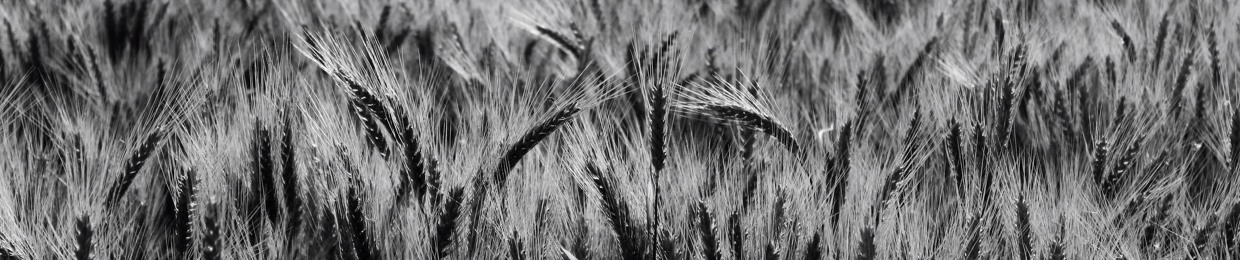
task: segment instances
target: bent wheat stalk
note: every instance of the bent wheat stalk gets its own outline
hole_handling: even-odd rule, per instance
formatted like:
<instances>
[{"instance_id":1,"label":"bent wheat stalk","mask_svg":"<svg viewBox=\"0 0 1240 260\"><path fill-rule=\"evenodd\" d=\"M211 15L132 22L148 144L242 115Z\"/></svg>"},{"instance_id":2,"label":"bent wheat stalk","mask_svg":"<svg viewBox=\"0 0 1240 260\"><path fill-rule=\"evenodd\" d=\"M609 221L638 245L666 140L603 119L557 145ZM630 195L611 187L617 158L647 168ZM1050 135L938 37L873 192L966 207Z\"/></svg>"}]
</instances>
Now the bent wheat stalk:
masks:
<instances>
[{"instance_id":1,"label":"bent wheat stalk","mask_svg":"<svg viewBox=\"0 0 1240 260\"><path fill-rule=\"evenodd\" d=\"M789 128L777 120L769 107L770 101L765 96L748 93L740 86L727 83L722 80L717 80L706 83L696 83L678 92L684 95L677 95L684 100L674 103L674 108L681 113L706 115L724 122L755 130L761 131L773 137L791 152L799 154L802 152L800 147ZM753 85L757 83L747 83Z\"/></svg>"},{"instance_id":2,"label":"bent wheat stalk","mask_svg":"<svg viewBox=\"0 0 1240 260\"><path fill-rule=\"evenodd\" d=\"M763 132L773 137L782 144L790 151L795 152L799 152L800 148L790 131L770 117L753 112L737 106L715 105L710 105L705 108L710 111L720 118L730 121L735 122L744 127L753 128Z\"/></svg>"},{"instance_id":3,"label":"bent wheat stalk","mask_svg":"<svg viewBox=\"0 0 1240 260\"><path fill-rule=\"evenodd\" d=\"M128 190L137 174L143 167L152 154L156 151L157 147L162 136L159 132L155 132L148 135L142 145L131 156L124 164L123 173L122 177L112 185L105 202L109 207L115 204Z\"/></svg>"},{"instance_id":4,"label":"bent wheat stalk","mask_svg":"<svg viewBox=\"0 0 1240 260\"><path fill-rule=\"evenodd\" d=\"M539 143L571 119L574 114L580 111L577 107L570 106L559 111L549 118L543 121L523 134L520 139L509 147L499 163L492 176L495 183L502 185L507 178L507 175L520 160Z\"/></svg>"}]
</instances>

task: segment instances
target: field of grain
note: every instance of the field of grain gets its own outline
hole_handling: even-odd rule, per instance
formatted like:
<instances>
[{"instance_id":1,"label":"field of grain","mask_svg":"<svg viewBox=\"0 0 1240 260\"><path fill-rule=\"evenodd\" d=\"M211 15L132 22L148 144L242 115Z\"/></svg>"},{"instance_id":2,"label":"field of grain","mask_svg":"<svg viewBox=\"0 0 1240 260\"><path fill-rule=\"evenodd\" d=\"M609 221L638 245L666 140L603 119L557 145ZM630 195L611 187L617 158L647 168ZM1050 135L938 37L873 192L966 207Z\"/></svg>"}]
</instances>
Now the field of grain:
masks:
<instances>
[{"instance_id":1,"label":"field of grain","mask_svg":"<svg viewBox=\"0 0 1240 260\"><path fill-rule=\"evenodd\" d=\"M469 0L287 1L263 0L0 0L0 259L1182 259L1240 259L1240 113L1237 71L1240 64L1240 5L1232 1L1022 0L678 0L656 1Z\"/></svg>"}]
</instances>

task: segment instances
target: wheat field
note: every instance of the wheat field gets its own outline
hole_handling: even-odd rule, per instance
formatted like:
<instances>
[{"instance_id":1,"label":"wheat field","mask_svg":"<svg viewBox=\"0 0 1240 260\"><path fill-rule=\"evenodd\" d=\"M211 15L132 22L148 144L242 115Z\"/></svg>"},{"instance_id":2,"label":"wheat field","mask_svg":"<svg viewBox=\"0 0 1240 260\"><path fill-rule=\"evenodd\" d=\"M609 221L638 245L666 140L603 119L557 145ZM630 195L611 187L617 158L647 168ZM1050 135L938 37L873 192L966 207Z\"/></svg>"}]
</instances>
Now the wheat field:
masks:
<instances>
[{"instance_id":1,"label":"wheat field","mask_svg":"<svg viewBox=\"0 0 1240 260\"><path fill-rule=\"evenodd\" d=\"M1240 259L1240 116L1237 62L1240 53L1240 5L1232 1L1022 0L674 0L663 1L457 0L295 1L253 0L0 0L0 255L0 259L1156 259Z\"/></svg>"}]
</instances>

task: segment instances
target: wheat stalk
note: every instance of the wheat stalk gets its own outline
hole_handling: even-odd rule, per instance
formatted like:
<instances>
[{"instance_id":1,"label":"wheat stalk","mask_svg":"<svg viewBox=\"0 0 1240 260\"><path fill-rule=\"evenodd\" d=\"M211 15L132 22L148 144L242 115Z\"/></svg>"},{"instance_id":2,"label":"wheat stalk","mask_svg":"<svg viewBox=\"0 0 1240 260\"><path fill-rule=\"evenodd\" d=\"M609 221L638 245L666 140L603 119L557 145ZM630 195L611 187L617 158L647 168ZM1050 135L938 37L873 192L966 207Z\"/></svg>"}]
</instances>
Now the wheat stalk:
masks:
<instances>
[{"instance_id":1,"label":"wheat stalk","mask_svg":"<svg viewBox=\"0 0 1240 260\"><path fill-rule=\"evenodd\" d=\"M1223 235L1226 248L1231 249L1235 249L1237 245L1236 235L1240 232L1240 202L1233 202L1230 208L1224 216L1222 222L1220 231Z\"/></svg>"},{"instance_id":2,"label":"wheat stalk","mask_svg":"<svg viewBox=\"0 0 1240 260\"><path fill-rule=\"evenodd\" d=\"M1067 224L1063 215L1059 216L1059 231L1055 237L1055 241L1051 243L1048 254L1047 259L1052 260L1062 260L1066 259L1066 255L1064 251L1065 243L1066 228Z\"/></svg>"},{"instance_id":3,"label":"wheat stalk","mask_svg":"<svg viewBox=\"0 0 1240 260\"><path fill-rule=\"evenodd\" d=\"M183 259L188 256L192 235L193 218L196 204L195 200L197 189L197 176L195 170L188 170L180 180L178 201L176 212L176 233L176 246L177 250Z\"/></svg>"},{"instance_id":4,"label":"wheat stalk","mask_svg":"<svg viewBox=\"0 0 1240 260\"><path fill-rule=\"evenodd\" d=\"M782 258L782 252L775 242L784 236L786 222L788 222L786 212L788 208L787 205L787 195L782 191L777 190L775 202L772 206L773 211L770 224L772 226L771 239L766 245L764 254L766 259L778 259Z\"/></svg>"},{"instance_id":5,"label":"wheat stalk","mask_svg":"<svg viewBox=\"0 0 1240 260\"><path fill-rule=\"evenodd\" d=\"M752 111L746 110L740 107L734 106L711 105L704 108L723 120L739 123L742 126L756 129L770 135L785 146L788 150L798 154L801 150L790 131L775 121L771 117L762 115Z\"/></svg>"},{"instance_id":6,"label":"wheat stalk","mask_svg":"<svg viewBox=\"0 0 1240 260\"><path fill-rule=\"evenodd\" d=\"M905 179L911 177L904 175L914 167L915 153L919 153L916 140L916 137L920 132L922 117L920 110L915 111L904 139L905 146L902 157L898 163L896 168L891 174L886 177L880 193L878 202L875 206L875 213L876 223L881 217L881 211L886 208L889 201L893 196L902 197L905 187L904 188Z\"/></svg>"},{"instance_id":7,"label":"wheat stalk","mask_svg":"<svg viewBox=\"0 0 1240 260\"><path fill-rule=\"evenodd\" d=\"M964 189L965 186L963 178L964 159L962 154L963 146L960 125L957 121L953 119L947 124L951 127L947 137L948 151L948 155L950 159L950 171L947 179L955 182L956 195L959 199L963 199Z\"/></svg>"},{"instance_id":8,"label":"wheat stalk","mask_svg":"<svg viewBox=\"0 0 1240 260\"><path fill-rule=\"evenodd\" d=\"M223 248L220 239L222 234L218 220L218 210L216 204L212 203L205 207L207 210L204 214L204 224L205 230L201 246L203 250L203 258L207 260L217 260L221 259Z\"/></svg>"},{"instance_id":9,"label":"wheat stalk","mask_svg":"<svg viewBox=\"0 0 1240 260\"><path fill-rule=\"evenodd\" d=\"M101 100L108 100L108 94L106 84L103 78L103 73L101 72L100 65L101 62L94 47L90 47L86 49L89 56L89 62L91 65L91 77L95 80L96 84L96 88ZM12 31L9 31L10 38L12 35Z\"/></svg>"},{"instance_id":10,"label":"wheat stalk","mask_svg":"<svg viewBox=\"0 0 1240 260\"><path fill-rule=\"evenodd\" d=\"M1208 50L1210 54L1210 67L1212 74L1212 82L1214 86L1223 86L1222 81L1223 81L1221 71L1219 43L1218 35L1216 31L1218 30L1218 26L1216 23L1208 32Z\"/></svg>"},{"instance_id":11,"label":"wheat stalk","mask_svg":"<svg viewBox=\"0 0 1240 260\"><path fill-rule=\"evenodd\" d=\"M745 185L742 191L742 210L747 212L749 210L756 191L758 187L758 174L751 171L745 171L748 173L748 177L745 182ZM745 169L749 169L750 166L746 166Z\"/></svg>"},{"instance_id":12,"label":"wheat stalk","mask_svg":"<svg viewBox=\"0 0 1240 260\"><path fill-rule=\"evenodd\" d=\"M1099 141L1094 147L1093 155L1092 156L1091 171L1094 182L1100 189L1105 190L1105 186L1104 181L1106 180L1105 169L1108 158L1109 152L1106 141Z\"/></svg>"},{"instance_id":13,"label":"wheat stalk","mask_svg":"<svg viewBox=\"0 0 1240 260\"><path fill-rule=\"evenodd\" d=\"M860 240L858 243L858 252L855 259L862 260L871 260L876 258L877 254L875 242L874 240L875 238L874 230L870 227L866 227L861 230L860 236Z\"/></svg>"},{"instance_id":14,"label":"wheat stalk","mask_svg":"<svg viewBox=\"0 0 1240 260\"><path fill-rule=\"evenodd\" d=\"M1112 29L1114 30L1121 39L1121 43L1125 52L1124 53L1128 60L1131 62L1137 57L1133 41L1127 32L1117 20L1112 20L1110 24Z\"/></svg>"},{"instance_id":15,"label":"wheat stalk","mask_svg":"<svg viewBox=\"0 0 1240 260\"><path fill-rule=\"evenodd\" d=\"M299 194L299 186L300 179L297 172L296 161L296 152L291 123L286 122L283 133L283 139L281 143L281 147L283 159L282 166L283 194L285 198L285 206L287 211L288 223L288 231L290 238L294 238L300 228L302 220L302 201Z\"/></svg>"},{"instance_id":16,"label":"wheat stalk","mask_svg":"<svg viewBox=\"0 0 1240 260\"><path fill-rule=\"evenodd\" d=\"M990 172L989 162L986 160L990 157L989 152L987 139L984 133L984 129L979 125L975 125L973 134L974 144L974 151L976 154L976 166L982 180L981 189L982 201L982 205L989 205L993 189L994 174Z\"/></svg>"},{"instance_id":17,"label":"wheat stalk","mask_svg":"<svg viewBox=\"0 0 1240 260\"><path fill-rule=\"evenodd\" d=\"M667 119L667 99L665 94L664 87L660 84L655 84L649 97L651 106L649 127L651 132L651 144L650 148L652 159L651 163L656 173L663 170L667 156L665 131L667 130L665 123Z\"/></svg>"},{"instance_id":18,"label":"wheat stalk","mask_svg":"<svg viewBox=\"0 0 1240 260\"><path fill-rule=\"evenodd\" d=\"M509 240L509 259L514 260L524 260L525 251L524 247L525 247L521 240L519 239L519 235L515 230Z\"/></svg>"},{"instance_id":19,"label":"wheat stalk","mask_svg":"<svg viewBox=\"0 0 1240 260\"><path fill-rule=\"evenodd\" d=\"M653 189L651 210L648 214L650 233L655 244L650 245L656 247L661 243L660 234L660 221L659 217L660 207L659 201L661 197L662 190L660 182L661 173L665 166L667 156L666 145L666 136L668 115L668 96L673 95L676 85L666 86L665 78L676 77L675 73L679 72L679 66L673 58L678 58L679 53L672 53L672 47L679 33L675 31L663 40L657 51L653 53L653 60L651 66L639 68L637 76L643 78L638 81L645 84L644 78L653 76L657 81L652 84L651 92L648 96L650 106L649 117L651 163L653 167L652 185ZM652 73L647 69L654 69ZM647 54L643 53L643 57Z\"/></svg>"},{"instance_id":20,"label":"wheat stalk","mask_svg":"<svg viewBox=\"0 0 1240 260\"><path fill-rule=\"evenodd\" d=\"M93 241L94 230L88 215L83 215L76 220L76 231L75 238L76 242L75 257L79 260L87 260L92 259Z\"/></svg>"},{"instance_id":21,"label":"wheat stalk","mask_svg":"<svg viewBox=\"0 0 1240 260\"><path fill-rule=\"evenodd\" d=\"M1095 62L1092 57L1087 57L1074 71L1068 79L1066 83L1071 90L1063 90L1066 91L1074 91L1077 98L1077 104L1079 111L1081 130L1080 135L1088 145L1093 143L1092 116L1089 105L1087 80L1090 73L1095 72ZM1068 119L1066 109L1063 119Z\"/></svg>"},{"instance_id":22,"label":"wheat stalk","mask_svg":"<svg viewBox=\"0 0 1240 260\"><path fill-rule=\"evenodd\" d=\"M968 259L970 260L979 259L981 247L980 241L981 235L980 223L981 215L974 215L968 222L967 235L969 239L964 246L964 250L963 259Z\"/></svg>"},{"instance_id":23,"label":"wheat stalk","mask_svg":"<svg viewBox=\"0 0 1240 260\"><path fill-rule=\"evenodd\" d=\"M386 157L388 153L388 145L386 140L380 131L377 123L375 123L376 117L367 107L357 99L348 101L350 106L354 111L355 115L362 124L366 134L369 143L375 146L381 156Z\"/></svg>"},{"instance_id":24,"label":"wheat stalk","mask_svg":"<svg viewBox=\"0 0 1240 260\"><path fill-rule=\"evenodd\" d=\"M1231 148L1230 157L1231 162L1230 167L1234 173L1240 165L1240 109L1233 112L1231 120L1231 125L1229 143Z\"/></svg>"},{"instance_id":25,"label":"wheat stalk","mask_svg":"<svg viewBox=\"0 0 1240 260\"><path fill-rule=\"evenodd\" d=\"M641 233L642 233L636 224L631 222L629 218L629 211L628 206L617 192L617 187L615 182L606 177L597 167L592 164L588 164L585 168L593 179L594 184L601 197L604 214L609 221L612 229L616 234L620 245L620 254L622 258L627 260L636 259L642 259L650 257L649 243Z\"/></svg>"},{"instance_id":26,"label":"wheat stalk","mask_svg":"<svg viewBox=\"0 0 1240 260\"><path fill-rule=\"evenodd\" d=\"M1018 236L1018 247L1020 255L1020 259L1025 260L1031 259L1033 252L1033 242L1034 234L1031 229L1030 214L1029 207L1023 196L1019 196L1016 205L1016 228Z\"/></svg>"},{"instance_id":27,"label":"wheat stalk","mask_svg":"<svg viewBox=\"0 0 1240 260\"><path fill-rule=\"evenodd\" d=\"M1104 196L1109 199L1114 197L1123 184L1122 181L1126 173L1134 161L1141 146L1140 139L1136 140L1138 141L1132 143L1128 149L1112 169L1111 174L1104 178L1101 186Z\"/></svg>"},{"instance_id":28,"label":"wheat stalk","mask_svg":"<svg viewBox=\"0 0 1240 260\"><path fill-rule=\"evenodd\" d=\"M900 102L903 97L910 95L909 91L914 91L913 86L915 80L923 74L927 65L933 57L935 48L938 44L939 39L933 36L922 48L901 79L897 85L896 92L889 96L883 103L890 107L896 107Z\"/></svg>"},{"instance_id":29,"label":"wheat stalk","mask_svg":"<svg viewBox=\"0 0 1240 260\"><path fill-rule=\"evenodd\" d=\"M16 50L18 47L11 24L8 18L4 22L6 30L6 35L9 40L9 49ZM9 78L7 74L7 62L0 62L0 78L7 79ZM4 58L2 53L0 53L0 59Z\"/></svg>"},{"instance_id":30,"label":"wheat stalk","mask_svg":"<svg viewBox=\"0 0 1240 260\"><path fill-rule=\"evenodd\" d=\"M1201 258L1202 253L1208 250L1207 246L1211 235L1216 227L1216 225L1219 215L1211 214L1207 221L1193 236L1193 248L1189 251L1192 258Z\"/></svg>"},{"instance_id":31,"label":"wheat stalk","mask_svg":"<svg viewBox=\"0 0 1240 260\"><path fill-rule=\"evenodd\" d=\"M253 177L251 182L252 188L252 199L253 207L249 210L260 211L265 215L270 223L278 223L279 219L279 203L275 193L276 186L275 183L274 162L271 151L271 134L265 127L257 126L254 135L254 143L251 151L254 158L253 164L254 170ZM256 238L263 232L258 231L262 224L260 218L251 220L252 236ZM261 207L257 206L259 204L263 205Z\"/></svg>"},{"instance_id":32,"label":"wheat stalk","mask_svg":"<svg viewBox=\"0 0 1240 260\"><path fill-rule=\"evenodd\" d=\"M435 237L435 254L437 259L445 259L449 253L450 247L454 239L454 231L460 211L460 207L463 197L463 188L458 187L450 190L443 204L443 212L439 217L438 224L436 225L434 239Z\"/></svg>"},{"instance_id":33,"label":"wheat stalk","mask_svg":"<svg viewBox=\"0 0 1240 260\"><path fill-rule=\"evenodd\" d=\"M822 250L820 246L821 242L821 232L815 232L810 242L805 246L807 247L804 259L812 260L816 260L823 259L823 254Z\"/></svg>"},{"instance_id":34,"label":"wheat stalk","mask_svg":"<svg viewBox=\"0 0 1240 260\"><path fill-rule=\"evenodd\" d=\"M1127 107L1127 102L1125 98L1121 97L1117 103L1116 114L1113 123L1113 125L1119 126L1124 120L1127 115L1126 113Z\"/></svg>"},{"instance_id":35,"label":"wheat stalk","mask_svg":"<svg viewBox=\"0 0 1240 260\"><path fill-rule=\"evenodd\" d=\"M1184 90L1187 85L1189 76L1191 72L1190 66L1193 62L1196 50L1193 49L1192 53L1186 56L1182 62L1173 84L1174 88L1171 99L1171 108L1174 116L1179 116L1181 109L1181 105L1184 94Z\"/></svg>"},{"instance_id":36,"label":"wheat stalk","mask_svg":"<svg viewBox=\"0 0 1240 260\"><path fill-rule=\"evenodd\" d=\"M534 127L526 131L516 142L509 146L492 175L493 183L501 185L506 182L507 175L520 160L539 143L560 127L569 121L574 114L581 110L573 106L569 106L558 111L548 118L542 121Z\"/></svg>"},{"instance_id":37,"label":"wheat stalk","mask_svg":"<svg viewBox=\"0 0 1240 260\"><path fill-rule=\"evenodd\" d=\"M1194 119L1196 123L1205 123L1203 122L1206 118L1206 113L1208 108L1207 104L1210 100L1210 96L1206 95L1209 90L1208 88L1209 86L1203 83L1199 82L1196 89L1195 94L1194 101L1195 99L1194 115L1193 119Z\"/></svg>"},{"instance_id":38,"label":"wheat stalk","mask_svg":"<svg viewBox=\"0 0 1240 260\"><path fill-rule=\"evenodd\" d=\"M1146 198L1144 193L1138 193L1135 197L1125 203L1123 207L1120 211L1121 213L1115 217L1113 224L1117 226L1121 226L1123 220L1132 217L1143 204Z\"/></svg>"},{"instance_id":39,"label":"wheat stalk","mask_svg":"<svg viewBox=\"0 0 1240 260\"><path fill-rule=\"evenodd\" d=\"M735 259L742 259L746 256L743 248L744 232L742 229L741 224L740 216L739 212L733 212L728 219L728 223L730 231L729 234L729 238L731 241L732 252Z\"/></svg>"},{"instance_id":40,"label":"wheat stalk","mask_svg":"<svg viewBox=\"0 0 1240 260\"><path fill-rule=\"evenodd\" d=\"M1015 122L1013 111L1019 108L1015 102L1015 97L1018 91L1023 91L1022 89L1026 84L1026 80L1028 76L1026 56L1027 46L1023 44L1019 44L1006 61L1001 99L1001 103L1002 107L999 108L1000 116L1000 129L1003 133L1002 141L1006 146L1011 141L1012 133Z\"/></svg>"},{"instance_id":41,"label":"wheat stalk","mask_svg":"<svg viewBox=\"0 0 1240 260\"><path fill-rule=\"evenodd\" d=\"M401 169L401 175L396 193L397 195L396 200L399 204L407 201L411 192L416 192L419 198L425 196L427 189L427 185L423 159L419 144L412 127L407 127L403 134L405 158L405 168Z\"/></svg>"},{"instance_id":42,"label":"wheat stalk","mask_svg":"<svg viewBox=\"0 0 1240 260\"><path fill-rule=\"evenodd\" d=\"M351 230L352 222L348 217L347 208L344 212L339 210L333 212L333 219L330 223L331 226L329 230L334 232L334 236L337 236L337 241L334 241L337 252L340 256L337 259L361 260L361 252L357 252L358 246L357 238ZM342 229L341 225L345 226Z\"/></svg>"},{"instance_id":43,"label":"wheat stalk","mask_svg":"<svg viewBox=\"0 0 1240 260\"><path fill-rule=\"evenodd\" d=\"M715 235L717 228L714 223L713 216L707 207L704 201L698 201L694 210L697 217L697 224L698 230L701 234L704 248L704 254L706 259L715 260L722 259L722 251L720 251L719 245Z\"/></svg>"},{"instance_id":44,"label":"wheat stalk","mask_svg":"<svg viewBox=\"0 0 1240 260\"><path fill-rule=\"evenodd\" d=\"M382 124L389 133L395 134L396 125L393 123L394 119L388 111L387 107L373 94L354 80L350 78L342 72L338 72L337 76L347 84L355 102L362 105L369 113L373 115L373 119L378 121L379 124Z\"/></svg>"},{"instance_id":45,"label":"wheat stalk","mask_svg":"<svg viewBox=\"0 0 1240 260\"><path fill-rule=\"evenodd\" d=\"M1067 91L1057 91L1055 94L1055 98L1053 106L1053 113L1058 124L1057 125L1061 130L1061 136L1069 142L1074 141L1072 138L1074 138L1073 124L1066 102L1067 97L1063 94Z\"/></svg>"},{"instance_id":46,"label":"wheat stalk","mask_svg":"<svg viewBox=\"0 0 1240 260\"><path fill-rule=\"evenodd\" d=\"M585 53L582 46L575 40L570 40L570 38L560 33L546 27L540 26L535 26L535 30L538 34L547 38L553 42L556 46L561 48L566 51L577 60L584 60Z\"/></svg>"},{"instance_id":47,"label":"wheat stalk","mask_svg":"<svg viewBox=\"0 0 1240 260\"><path fill-rule=\"evenodd\" d=\"M843 214L843 205L844 205L851 172L851 149L853 121L849 121L841 128L839 139L836 143L836 161L830 170L835 179L833 183L832 195L831 222L834 230L839 230L839 222L840 218Z\"/></svg>"},{"instance_id":48,"label":"wheat stalk","mask_svg":"<svg viewBox=\"0 0 1240 260\"><path fill-rule=\"evenodd\" d=\"M798 154L802 152L800 147L789 128L775 119L767 101L763 96L746 93L741 86L731 84L721 80L713 83L696 83L689 88L677 92L684 100L674 104L674 109L682 113L707 115L719 120L746 128L759 130L773 137L791 152ZM749 83L752 88L757 84Z\"/></svg>"},{"instance_id":49,"label":"wheat stalk","mask_svg":"<svg viewBox=\"0 0 1240 260\"><path fill-rule=\"evenodd\" d=\"M106 201L106 205L111 206L120 201L118 201L128 190L137 174L142 168L150 157L156 150L162 135L157 131L148 135L142 144L129 158L124 165L122 177L114 183L108 193Z\"/></svg>"},{"instance_id":50,"label":"wheat stalk","mask_svg":"<svg viewBox=\"0 0 1240 260\"><path fill-rule=\"evenodd\" d=\"M776 246L774 241L770 241L765 245L764 254L764 260L777 260L781 257L779 249Z\"/></svg>"},{"instance_id":51,"label":"wheat stalk","mask_svg":"<svg viewBox=\"0 0 1240 260\"><path fill-rule=\"evenodd\" d=\"M356 175L351 177L351 184L348 189L347 198L348 219L350 226L350 231L353 238L353 245L358 258L362 260L375 259L374 254L376 251L371 242L370 232L367 232L367 222L364 210L365 195L360 190L364 184Z\"/></svg>"},{"instance_id":52,"label":"wheat stalk","mask_svg":"<svg viewBox=\"0 0 1240 260\"><path fill-rule=\"evenodd\" d=\"M995 31L995 39L996 43L994 49L996 50L995 53L1001 53L1006 45L1004 43L1006 35L1005 28L1003 21L1002 13L998 12L994 12L992 15L993 26Z\"/></svg>"},{"instance_id":53,"label":"wheat stalk","mask_svg":"<svg viewBox=\"0 0 1240 260\"><path fill-rule=\"evenodd\" d=\"M484 232L482 224L482 218L486 196L490 185L480 181L476 181L467 203L470 209L470 221L468 227L469 235L467 240L469 246L468 251L471 257L478 252L477 248L479 245L478 237Z\"/></svg>"},{"instance_id":54,"label":"wheat stalk","mask_svg":"<svg viewBox=\"0 0 1240 260\"><path fill-rule=\"evenodd\" d=\"M1140 241L1143 248L1150 248L1150 246L1154 241L1157 232L1161 227L1158 226L1161 225L1172 205L1172 196L1166 196L1161 201L1159 208L1153 212L1154 215L1149 219L1149 223L1143 228L1141 239Z\"/></svg>"},{"instance_id":55,"label":"wheat stalk","mask_svg":"<svg viewBox=\"0 0 1240 260\"><path fill-rule=\"evenodd\" d=\"M587 243L589 242L590 228L587 221L586 216L582 215L576 217L576 221L575 226L577 229L575 237L572 240L571 250L565 248L561 246L562 250L570 253L570 255L574 257L579 256L586 258L592 257L589 251L589 246ZM585 199L584 194L581 199ZM579 210L583 210L579 206Z\"/></svg>"},{"instance_id":56,"label":"wheat stalk","mask_svg":"<svg viewBox=\"0 0 1240 260\"><path fill-rule=\"evenodd\" d=\"M1163 14L1161 19L1158 25L1158 29L1155 38L1154 50L1155 54L1151 64L1152 68L1157 68L1161 65L1161 61L1163 53L1163 47L1167 37L1168 31L1168 27L1170 22L1169 18L1174 9L1169 7Z\"/></svg>"}]
</instances>

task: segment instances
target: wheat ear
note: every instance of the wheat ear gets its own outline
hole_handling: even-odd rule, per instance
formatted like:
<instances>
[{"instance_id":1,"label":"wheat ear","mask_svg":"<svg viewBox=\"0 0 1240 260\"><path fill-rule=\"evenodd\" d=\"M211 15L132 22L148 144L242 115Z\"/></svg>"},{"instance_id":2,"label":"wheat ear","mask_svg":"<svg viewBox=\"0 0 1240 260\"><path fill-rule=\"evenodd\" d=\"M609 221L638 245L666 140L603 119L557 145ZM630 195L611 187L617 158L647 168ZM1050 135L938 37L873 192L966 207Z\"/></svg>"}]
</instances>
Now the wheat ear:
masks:
<instances>
[{"instance_id":1,"label":"wheat ear","mask_svg":"<svg viewBox=\"0 0 1240 260\"><path fill-rule=\"evenodd\" d=\"M148 135L143 143L129 158L124 165L122 177L113 184L107 196L106 203L109 207L117 202L128 190L137 174L156 150L160 140L161 136L158 132Z\"/></svg>"}]
</instances>

